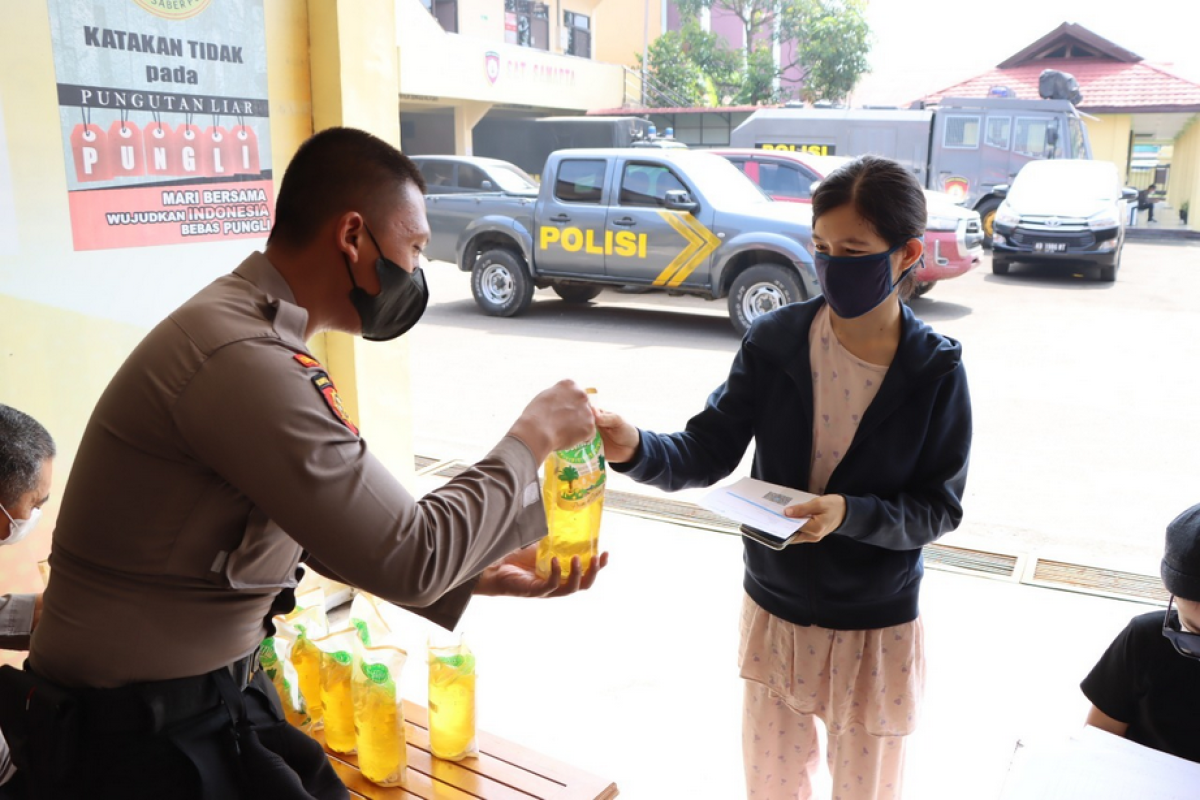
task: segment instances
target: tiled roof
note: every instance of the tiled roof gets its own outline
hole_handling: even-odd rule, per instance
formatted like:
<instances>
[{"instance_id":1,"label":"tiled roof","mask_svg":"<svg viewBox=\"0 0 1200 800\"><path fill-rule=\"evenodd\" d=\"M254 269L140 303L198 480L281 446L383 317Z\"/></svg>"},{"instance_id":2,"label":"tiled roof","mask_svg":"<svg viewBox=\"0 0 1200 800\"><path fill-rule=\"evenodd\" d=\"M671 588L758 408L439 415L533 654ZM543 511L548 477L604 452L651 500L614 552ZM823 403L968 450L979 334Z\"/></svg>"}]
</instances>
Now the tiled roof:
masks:
<instances>
[{"instance_id":1,"label":"tiled roof","mask_svg":"<svg viewBox=\"0 0 1200 800\"><path fill-rule=\"evenodd\" d=\"M986 97L992 87L1001 86L1009 88L1020 99L1039 99L1038 81L1043 69L1052 68L1069 73L1077 79L1082 96L1080 110L1098 112L1143 112L1200 111L1200 85L1171 73L1168 69L1143 62L1129 63L1097 58L1041 60L1006 69L997 68L923 98L926 103L933 103L944 97Z\"/></svg>"}]
</instances>

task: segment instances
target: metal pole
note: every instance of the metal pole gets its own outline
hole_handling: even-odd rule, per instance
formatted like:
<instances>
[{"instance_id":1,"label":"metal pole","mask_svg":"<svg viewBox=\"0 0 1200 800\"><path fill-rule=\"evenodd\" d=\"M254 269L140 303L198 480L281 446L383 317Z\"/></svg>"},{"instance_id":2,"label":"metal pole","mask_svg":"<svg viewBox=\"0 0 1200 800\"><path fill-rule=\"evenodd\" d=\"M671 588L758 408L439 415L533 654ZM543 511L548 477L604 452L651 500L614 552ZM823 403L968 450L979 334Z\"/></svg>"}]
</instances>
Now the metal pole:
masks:
<instances>
[{"instance_id":1,"label":"metal pole","mask_svg":"<svg viewBox=\"0 0 1200 800\"><path fill-rule=\"evenodd\" d=\"M650 0L644 0L644 33L642 59L641 80L641 105L646 106L646 82L648 63L649 19Z\"/></svg>"}]
</instances>

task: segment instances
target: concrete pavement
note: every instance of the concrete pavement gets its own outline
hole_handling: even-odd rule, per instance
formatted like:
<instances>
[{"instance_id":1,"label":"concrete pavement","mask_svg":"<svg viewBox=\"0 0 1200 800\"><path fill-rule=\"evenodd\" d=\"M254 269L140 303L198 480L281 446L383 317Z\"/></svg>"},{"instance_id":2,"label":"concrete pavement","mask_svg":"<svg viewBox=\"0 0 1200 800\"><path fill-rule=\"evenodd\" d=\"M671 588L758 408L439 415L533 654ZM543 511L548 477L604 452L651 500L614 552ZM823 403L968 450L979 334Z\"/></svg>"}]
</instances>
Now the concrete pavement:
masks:
<instances>
[{"instance_id":1,"label":"concrete pavement","mask_svg":"<svg viewBox=\"0 0 1200 800\"><path fill-rule=\"evenodd\" d=\"M740 757L741 682L736 669L737 626L741 597L741 542L736 537L607 512L601 537L613 560L592 592L560 600L475 599L461 626L479 657L479 726L485 730L616 781L623 797L639 800L728 799L743 797ZM998 796L1016 740L1069 734L1082 725L1088 706L1077 685L1128 619L1153 607L929 569L922 596L929 667L924 717L910 744L908 800L989 800ZM414 617L405 687L411 699L424 701L423 623Z\"/></svg>"}]
</instances>

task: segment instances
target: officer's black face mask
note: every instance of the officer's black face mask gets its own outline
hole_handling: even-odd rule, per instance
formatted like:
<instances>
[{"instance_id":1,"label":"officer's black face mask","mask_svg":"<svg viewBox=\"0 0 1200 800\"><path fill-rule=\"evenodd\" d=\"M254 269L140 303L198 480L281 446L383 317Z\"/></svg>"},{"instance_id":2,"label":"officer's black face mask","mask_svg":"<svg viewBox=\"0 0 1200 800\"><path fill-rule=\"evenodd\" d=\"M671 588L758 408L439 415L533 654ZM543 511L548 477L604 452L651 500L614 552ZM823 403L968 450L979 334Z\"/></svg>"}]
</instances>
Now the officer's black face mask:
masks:
<instances>
[{"instance_id":1,"label":"officer's black face mask","mask_svg":"<svg viewBox=\"0 0 1200 800\"><path fill-rule=\"evenodd\" d=\"M356 284L348 258L344 258L354 288L348 295L361 319L363 338L372 341L387 341L397 338L412 328L419 320L426 309L429 293L422 270L418 266L411 275L399 265L384 256L373 233L363 225L380 255L375 264L381 291L373 297Z\"/></svg>"}]
</instances>

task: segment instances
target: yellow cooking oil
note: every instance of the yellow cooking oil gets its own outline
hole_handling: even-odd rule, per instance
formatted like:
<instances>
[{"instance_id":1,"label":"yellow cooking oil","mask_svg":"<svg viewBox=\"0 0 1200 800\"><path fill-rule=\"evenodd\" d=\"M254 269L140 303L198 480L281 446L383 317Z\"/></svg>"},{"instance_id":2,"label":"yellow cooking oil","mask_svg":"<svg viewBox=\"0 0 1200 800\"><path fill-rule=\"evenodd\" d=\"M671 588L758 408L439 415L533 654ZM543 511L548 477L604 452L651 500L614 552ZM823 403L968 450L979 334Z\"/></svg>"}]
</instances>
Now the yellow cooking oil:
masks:
<instances>
[{"instance_id":1,"label":"yellow cooking oil","mask_svg":"<svg viewBox=\"0 0 1200 800\"><path fill-rule=\"evenodd\" d=\"M300 689L311 723L315 726L323 721L323 707L321 693L321 652L307 637L301 637L294 643L291 656L297 675Z\"/></svg>"},{"instance_id":2,"label":"yellow cooking oil","mask_svg":"<svg viewBox=\"0 0 1200 800\"><path fill-rule=\"evenodd\" d=\"M574 448L551 453L544 464L543 503L547 519L548 535L539 542L536 557L536 574L543 579L550 575L552 558L558 557L563 583L569 579L572 557L579 556L581 570L586 572L599 553L599 536L607 473L601 436L598 431L593 439Z\"/></svg>"},{"instance_id":3,"label":"yellow cooking oil","mask_svg":"<svg viewBox=\"0 0 1200 800\"><path fill-rule=\"evenodd\" d=\"M352 654L354 631L348 630L319 639L314 642L321 651L320 694L323 707L324 736L327 746L335 752L350 753L355 752L356 740L351 680L354 660Z\"/></svg>"},{"instance_id":4,"label":"yellow cooking oil","mask_svg":"<svg viewBox=\"0 0 1200 800\"><path fill-rule=\"evenodd\" d=\"M403 718L395 684L387 675L386 666L364 664L362 669L367 670L368 680L356 682L354 692L354 700L359 768L365 778L379 785L396 785L402 782L407 764L406 743ZM373 673L376 668L383 668L383 677Z\"/></svg>"},{"instance_id":5,"label":"yellow cooking oil","mask_svg":"<svg viewBox=\"0 0 1200 800\"><path fill-rule=\"evenodd\" d=\"M429 721L430 749L435 756L444 760L457 761L476 752L476 689L475 658L465 647L450 655L438 653L449 648L431 648L429 662Z\"/></svg>"}]
</instances>

